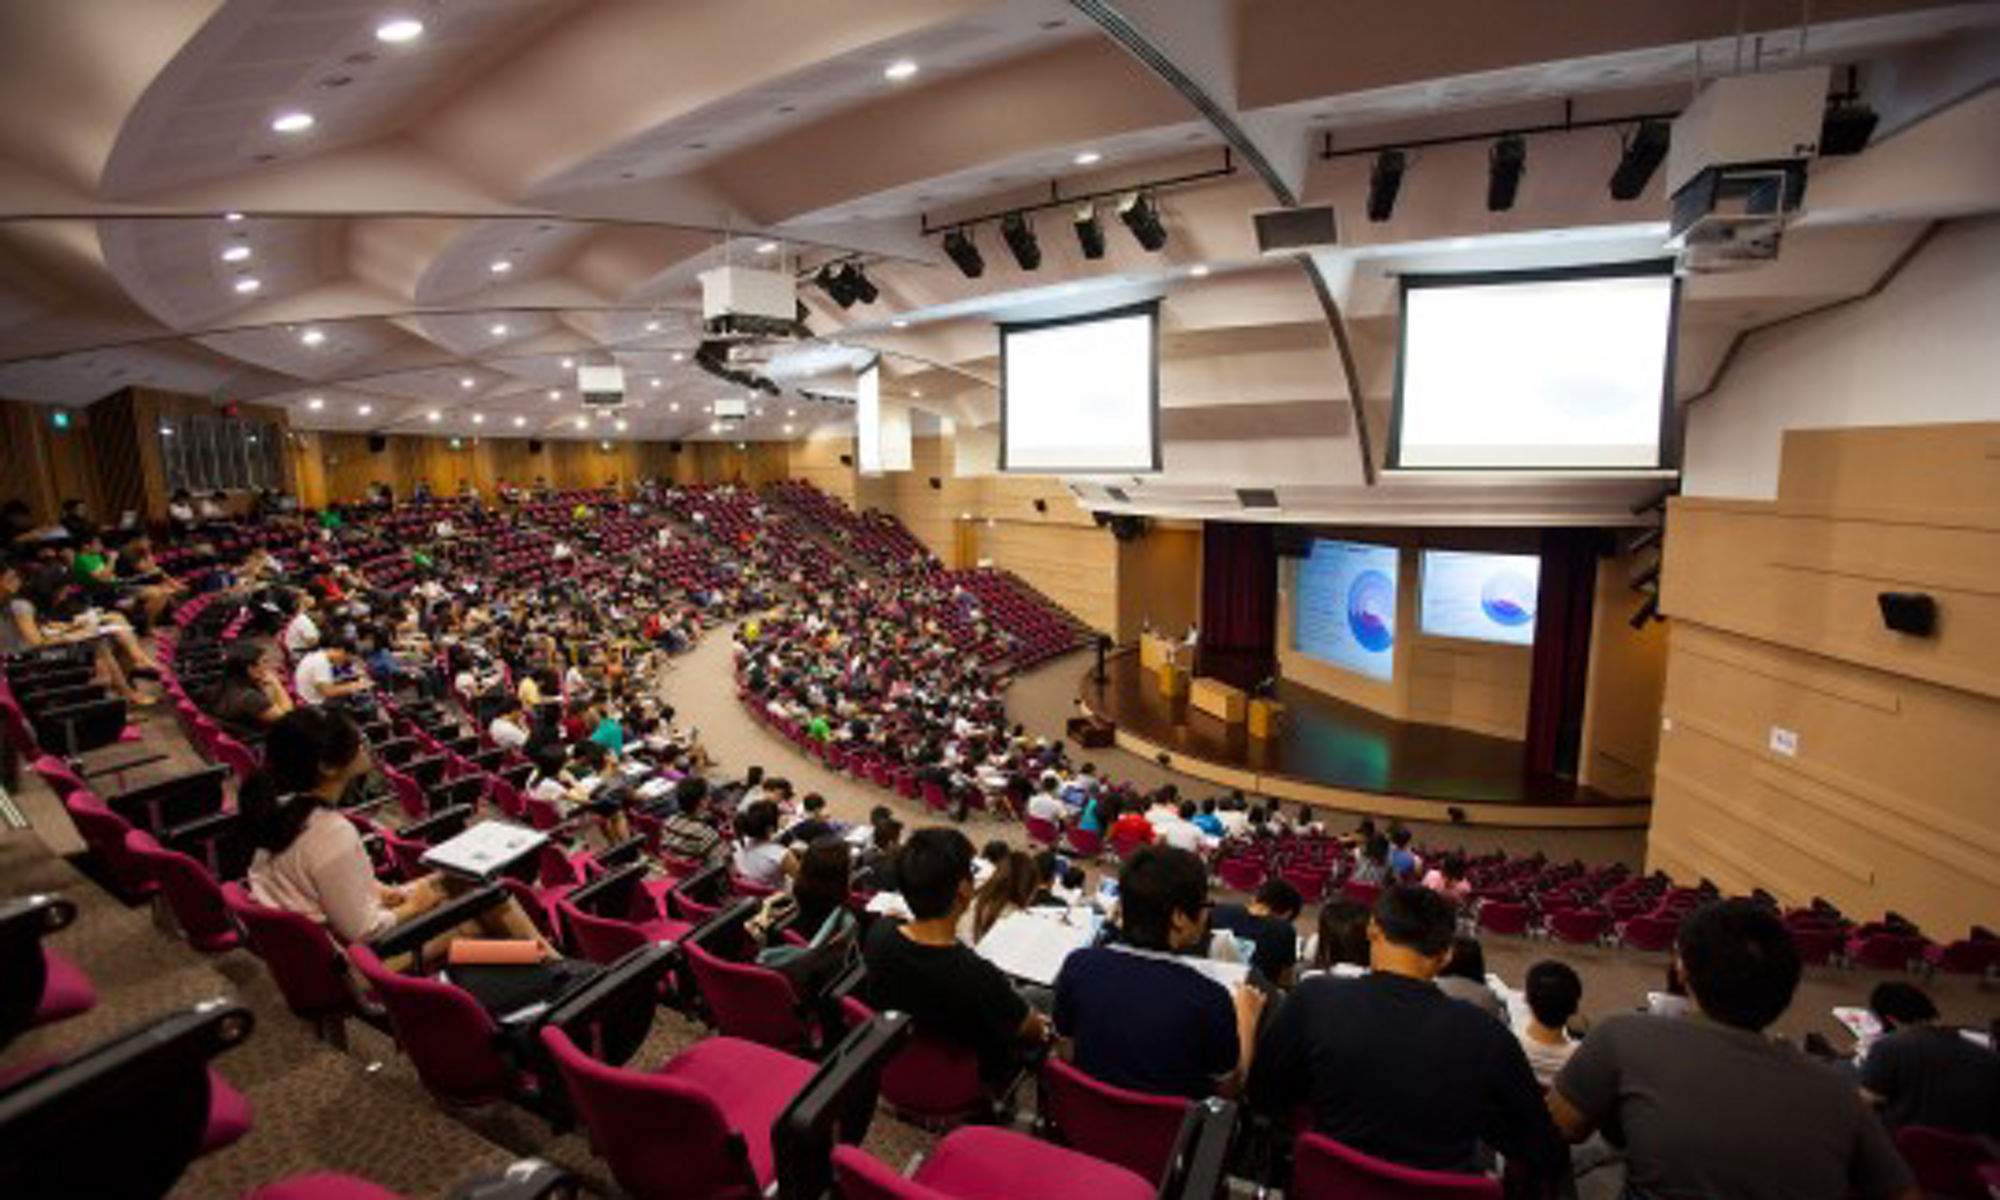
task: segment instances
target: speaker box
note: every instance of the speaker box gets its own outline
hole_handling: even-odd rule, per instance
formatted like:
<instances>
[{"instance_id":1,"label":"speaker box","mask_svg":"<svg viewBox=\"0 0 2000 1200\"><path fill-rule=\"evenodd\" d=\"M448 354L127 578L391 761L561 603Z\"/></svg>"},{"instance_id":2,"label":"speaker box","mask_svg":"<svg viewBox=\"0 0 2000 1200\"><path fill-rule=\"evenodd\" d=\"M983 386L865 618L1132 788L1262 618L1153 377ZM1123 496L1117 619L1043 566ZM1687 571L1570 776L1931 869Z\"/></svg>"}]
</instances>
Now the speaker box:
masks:
<instances>
[{"instance_id":1,"label":"speaker box","mask_svg":"<svg viewBox=\"0 0 2000 1200\"><path fill-rule=\"evenodd\" d=\"M541 439L530 439L528 443L528 450L530 454L539 454L543 452L544 444Z\"/></svg>"},{"instance_id":2,"label":"speaker box","mask_svg":"<svg viewBox=\"0 0 2000 1200\"><path fill-rule=\"evenodd\" d=\"M1885 626L1893 631L1919 637L1929 637L1934 633L1937 614L1935 601L1932 596L1922 593L1906 593L1884 592L1878 594L1878 602Z\"/></svg>"},{"instance_id":3,"label":"speaker box","mask_svg":"<svg viewBox=\"0 0 2000 1200\"><path fill-rule=\"evenodd\" d=\"M1034 510L1038 513L1046 513L1048 505L1045 499L1038 498L1033 501Z\"/></svg>"},{"instance_id":4,"label":"speaker box","mask_svg":"<svg viewBox=\"0 0 2000 1200\"><path fill-rule=\"evenodd\" d=\"M941 490L941 477L929 477L929 485L932 490Z\"/></svg>"},{"instance_id":5,"label":"speaker box","mask_svg":"<svg viewBox=\"0 0 2000 1200\"><path fill-rule=\"evenodd\" d=\"M1299 253L1315 249L1329 249L1338 246L1337 224L1334 211L1329 205L1263 211L1252 215L1254 231L1260 253L1266 255Z\"/></svg>"},{"instance_id":6,"label":"speaker box","mask_svg":"<svg viewBox=\"0 0 2000 1200\"><path fill-rule=\"evenodd\" d=\"M845 467L853 467L853 459L852 455L846 454L839 455L839 463Z\"/></svg>"},{"instance_id":7,"label":"speaker box","mask_svg":"<svg viewBox=\"0 0 2000 1200\"><path fill-rule=\"evenodd\" d=\"M668 452L674 454L678 454L682 452L683 448L683 443L677 440L668 442Z\"/></svg>"},{"instance_id":8,"label":"speaker box","mask_svg":"<svg viewBox=\"0 0 2000 1200\"><path fill-rule=\"evenodd\" d=\"M1312 537L1310 527L1302 526L1278 525L1273 528L1273 543L1275 554L1280 557L1303 558L1309 556Z\"/></svg>"},{"instance_id":9,"label":"speaker box","mask_svg":"<svg viewBox=\"0 0 2000 1200\"><path fill-rule=\"evenodd\" d=\"M387 437L379 434L371 434L368 438L368 449L371 454L379 454L386 450L388 443Z\"/></svg>"}]
</instances>

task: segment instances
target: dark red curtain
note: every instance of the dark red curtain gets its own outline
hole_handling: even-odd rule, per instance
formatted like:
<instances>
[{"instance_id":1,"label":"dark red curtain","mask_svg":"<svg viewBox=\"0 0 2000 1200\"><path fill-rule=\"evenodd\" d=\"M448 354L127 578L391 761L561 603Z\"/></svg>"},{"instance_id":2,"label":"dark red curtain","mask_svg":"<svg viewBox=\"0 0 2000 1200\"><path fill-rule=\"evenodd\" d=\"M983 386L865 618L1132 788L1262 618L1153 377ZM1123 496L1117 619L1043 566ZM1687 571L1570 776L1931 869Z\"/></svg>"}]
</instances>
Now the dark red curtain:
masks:
<instances>
[{"instance_id":1,"label":"dark red curtain","mask_svg":"<svg viewBox=\"0 0 2000 1200\"><path fill-rule=\"evenodd\" d=\"M1267 524L1210 521L1204 524L1201 604L1201 670L1248 687L1272 673L1275 661L1277 575L1274 527Z\"/></svg>"},{"instance_id":2,"label":"dark red curtain","mask_svg":"<svg viewBox=\"0 0 2000 1200\"><path fill-rule=\"evenodd\" d=\"M1594 610L1598 541L1594 529L1557 529L1543 532L1525 758L1527 771L1572 776L1577 772Z\"/></svg>"}]
</instances>

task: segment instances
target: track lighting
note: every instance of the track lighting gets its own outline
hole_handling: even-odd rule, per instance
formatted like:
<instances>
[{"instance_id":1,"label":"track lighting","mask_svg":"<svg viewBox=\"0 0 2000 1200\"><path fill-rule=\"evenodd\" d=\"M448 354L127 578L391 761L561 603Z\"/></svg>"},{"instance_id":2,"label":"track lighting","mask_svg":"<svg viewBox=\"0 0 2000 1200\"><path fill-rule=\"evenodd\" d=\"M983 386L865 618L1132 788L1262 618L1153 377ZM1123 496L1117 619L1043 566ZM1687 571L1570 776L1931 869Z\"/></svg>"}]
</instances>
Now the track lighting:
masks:
<instances>
[{"instance_id":1,"label":"track lighting","mask_svg":"<svg viewBox=\"0 0 2000 1200\"><path fill-rule=\"evenodd\" d=\"M1106 252L1106 242L1102 224L1094 204L1087 203L1076 209L1073 218L1073 228L1083 257L1088 260L1098 260L1103 258Z\"/></svg>"},{"instance_id":2,"label":"track lighting","mask_svg":"<svg viewBox=\"0 0 2000 1200\"><path fill-rule=\"evenodd\" d=\"M1525 166L1525 141L1518 133L1501 137L1493 144L1489 159L1489 181L1487 195L1487 210L1495 212L1507 211L1513 207Z\"/></svg>"},{"instance_id":3,"label":"track lighting","mask_svg":"<svg viewBox=\"0 0 2000 1200\"><path fill-rule=\"evenodd\" d=\"M1156 205L1145 192L1133 192L1119 204L1119 216L1141 246L1149 252L1158 252L1167 242L1167 231L1160 218Z\"/></svg>"},{"instance_id":4,"label":"track lighting","mask_svg":"<svg viewBox=\"0 0 2000 1200\"><path fill-rule=\"evenodd\" d=\"M983 257L969 234L963 229L955 229L946 233L943 239L943 249L966 278L979 278L984 272Z\"/></svg>"},{"instance_id":5,"label":"track lighting","mask_svg":"<svg viewBox=\"0 0 2000 1200\"><path fill-rule=\"evenodd\" d=\"M1001 222L1002 235L1015 260L1024 271L1032 271L1038 268L1041 262L1041 254L1036 234L1030 221L1022 213L1009 213Z\"/></svg>"},{"instance_id":6,"label":"track lighting","mask_svg":"<svg viewBox=\"0 0 2000 1200\"><path fill-rule=\"evenodd\" d=\"M1630 137L1624 141L1620 158L1609 184L1610 195L1616 201L1630 201L1640 196L1668 152L1671 135L1671 126L1664 120L1642 121Z\"/></svg>"},{"instance_id":7,"label":"track lighting","mask_svg":"<svg viewBox=\"0 0 2000 1200\"><path fill-rule=\"evenodd\" d=\"M1397 200L1406 164L1406 155L1400 150L1389 149L1379 152L1371 173L1367 203L1367 215L1370 222L1381 223L1390 219Z\"/></svg>"}]
</instances>

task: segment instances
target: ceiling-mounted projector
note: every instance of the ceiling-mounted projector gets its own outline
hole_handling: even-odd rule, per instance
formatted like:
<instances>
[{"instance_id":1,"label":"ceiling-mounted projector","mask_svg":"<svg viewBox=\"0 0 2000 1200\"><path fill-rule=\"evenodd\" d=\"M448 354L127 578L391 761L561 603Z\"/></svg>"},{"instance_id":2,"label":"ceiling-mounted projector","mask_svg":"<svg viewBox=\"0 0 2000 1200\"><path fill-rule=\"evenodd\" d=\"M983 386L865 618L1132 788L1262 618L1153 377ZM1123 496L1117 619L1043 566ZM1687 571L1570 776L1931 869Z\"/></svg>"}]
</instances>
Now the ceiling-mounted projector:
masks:
<instances>
[{"instance_id":1,"label":"ceiling-mounted projector","mask_svg":"<svg viewBox=\"0 0 2000 1200\"><path fill-rule=\"evenodd\" d=\"M711 334L774 337L800 337L805 335L795 279L790 273L725 264L699 274L703 295L704 329Z\"/></svg>"},{"instance_id":2,"label":"ceiling-mounted projector","mask_svg":"<svg viewBox=\"0 0 2000 1200\"><path fill-rule=\"evenodd\" d=\"M1803 202L1809 161L1817 154L1829 80L1829 67L1821 67L1726 77L1710 82L1674 123L1664 177L1673 205L1668 247L1679 252L1682 269L1697 272L1741 269L1777 258L1785 229Z\"/></svg>"},{"instance_id":3,"label":"ceiling-mounted projector","mask_svg":"<svg viewBox=\"0 0 2000 1200\"><path fill-rule=\"evenodd\" d=\"M615 366L594 366L586 365L578 367L577 382L584 403L588 406L616 406L624 403L625 393L624 374L622 368Z\"/></svg>"}]
</instances>

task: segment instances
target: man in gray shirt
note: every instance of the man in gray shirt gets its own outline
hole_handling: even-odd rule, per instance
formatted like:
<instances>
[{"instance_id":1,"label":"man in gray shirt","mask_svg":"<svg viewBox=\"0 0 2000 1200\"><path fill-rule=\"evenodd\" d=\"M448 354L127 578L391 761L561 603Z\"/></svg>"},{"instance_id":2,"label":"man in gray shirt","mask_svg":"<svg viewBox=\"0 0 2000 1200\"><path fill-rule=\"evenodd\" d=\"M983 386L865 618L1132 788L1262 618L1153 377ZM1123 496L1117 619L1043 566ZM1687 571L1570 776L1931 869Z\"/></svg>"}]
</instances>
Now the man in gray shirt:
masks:
<instances>
[{"instance_id":1,"label":"man in gray shirt","mask_svg":"<svg viewBox=\"0 0 2000 1200\"><path fill-rule=\"evenodd\" d=\"M1929 997L1912 983L1888 980L1873 988L1869 1006L1889 1032L1872 1046L1859 1070L1863 1099L1879 1107L1884 1124L1893 1130L1909 1126L1935 1128L1977 1137L2000 1138L2000 1055L1965 1038L1955 1030L1936 1024L1939 1014Z\"/></svg>"},{"instance_id":2,"label":"man in gray shirt","mask_svg":"<svg viewBox=\"0 0 2000 1200\"><path fill-rule=\"evenodd\" d=\"M1715 903L1689 916L1680 933L1675 959L1698 1012L1685 1020L1637 1014L1609 1017L1592 1030L1557 1077L1547 1099L1552 1117L1573 1142L1600 1128L1626 1151L1628 1198L1728 1197L1734 1200L1816 1200L1848 1196L1863 1200L1917 1200L1920 1195L1881 1122L1837 1074L1762 1033L1789 1006L1800 976L1800 962L1787 932L1775 914L1748 900Z\"/></svg>"}]
</instances>

